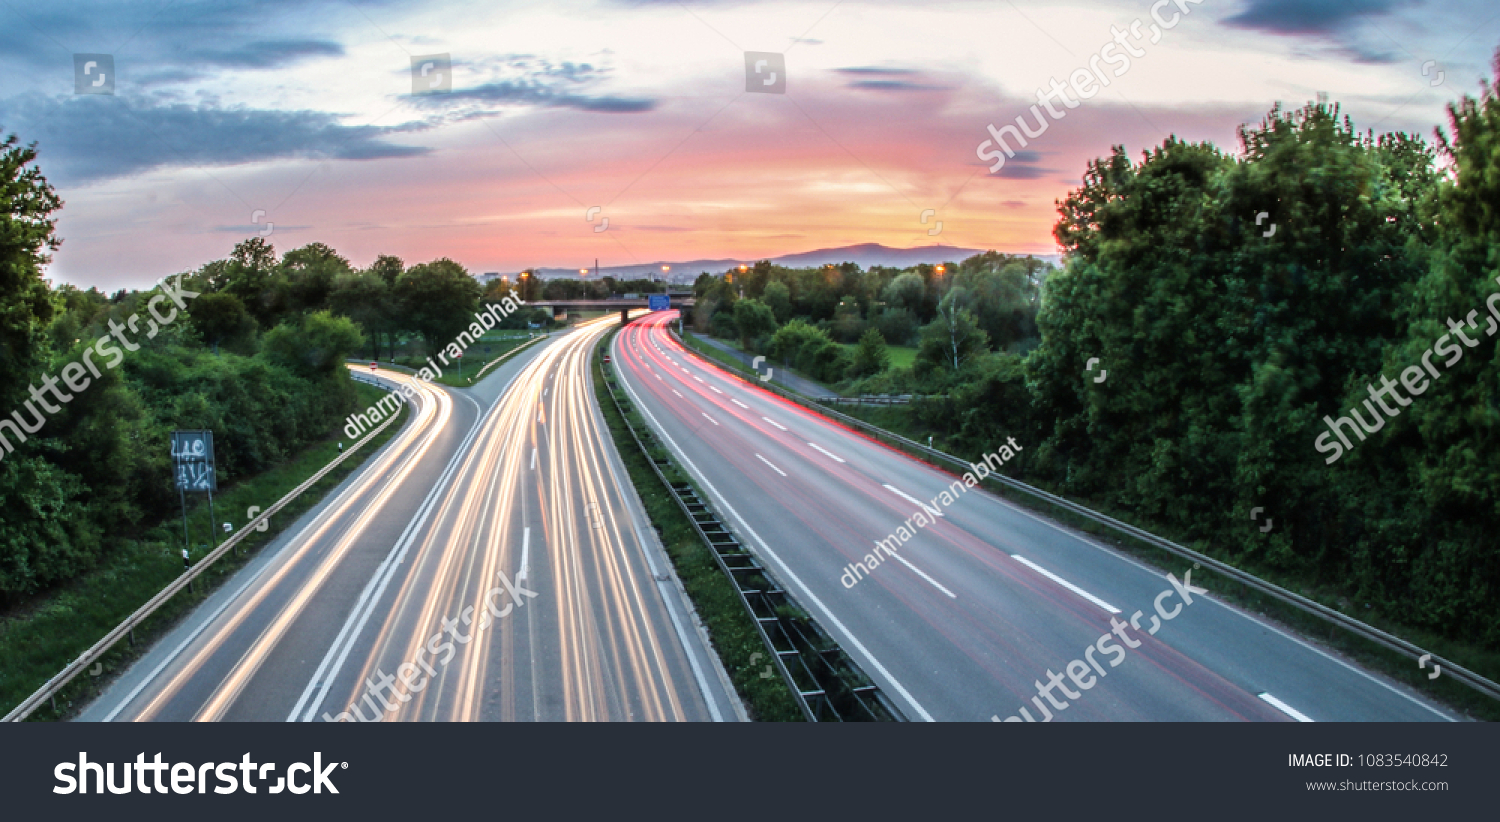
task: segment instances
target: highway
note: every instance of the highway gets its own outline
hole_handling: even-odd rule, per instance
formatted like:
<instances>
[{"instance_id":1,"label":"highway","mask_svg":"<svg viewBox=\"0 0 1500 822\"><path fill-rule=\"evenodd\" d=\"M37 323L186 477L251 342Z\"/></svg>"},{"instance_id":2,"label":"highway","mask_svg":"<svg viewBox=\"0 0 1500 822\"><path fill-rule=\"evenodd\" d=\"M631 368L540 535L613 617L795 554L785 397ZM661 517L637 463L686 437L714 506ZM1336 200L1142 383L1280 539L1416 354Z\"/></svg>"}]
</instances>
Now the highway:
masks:
<instances>
[{"instance_id":1,"label":"highway","mask_svg":"<svg viewBox=\"0 0 1500 822\"><path fill-rule=\"evenodd\" d=\"M1118 721L1446 721L1455 717L1405 687L1369 673L1207 593L1181 588L1161 572L964 482L768 392L687 352L665 329L676 312L661 312L626 326L611 343L615 366L629 395L732 528L911 720ZM1186 586L1197 586L1187 562L1163 569ZM884 554L874 549L900 528L909 528L910 541L889 540ZM864 562L867 572L844 576L855 562Z\"/></svg>"},{"instance_id":2,"label":"highway","mask_svg":"<svg viewBox=\"0 0 1500 822\"><path fill-rule=\"evenodd\" d=\"M118 679L79 717L86 721L271 721L738 720L744 716L603 431L587 370L592 347L617 318L590 322L515 356L471 389L451 390L413 381L420 400L412 420L380 453L260 554ZM412 378L381 372L390 381Z\"/></svg>"}]
</instances>

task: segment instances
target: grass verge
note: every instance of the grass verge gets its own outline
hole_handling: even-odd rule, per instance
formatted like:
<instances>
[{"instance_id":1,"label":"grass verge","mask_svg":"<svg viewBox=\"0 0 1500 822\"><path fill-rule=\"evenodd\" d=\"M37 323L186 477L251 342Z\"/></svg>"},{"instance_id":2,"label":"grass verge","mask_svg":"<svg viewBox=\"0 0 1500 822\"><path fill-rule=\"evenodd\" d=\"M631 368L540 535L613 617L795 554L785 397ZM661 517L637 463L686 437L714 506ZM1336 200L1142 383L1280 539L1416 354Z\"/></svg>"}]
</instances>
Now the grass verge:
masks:
<instances>
[{"instance_id":1,"label":"grass verge","mask_svg":"<svg viewBox=\"0 0 1500 822\"><path fill-rule=\"evenodd\" d=\"M650 518L729 675L753 719L760 721L803 721L803 715L782 676L765 677L767 649L734 588L669 491L662 484L638 446L605 387L600 357L594 357L591 369L595 394L613 441ZM607 346L614 332L606 335L601 345Z\"/></svg>"},{"instance_id":2,"label":"grass verge","mask_svg":"<svg viewBox=\"0 0 1500 822\"><path fill-rule=\"evenodd\" d=\"M472 386L472 377L492 363L503 358L533 339L525 336L497 339L482 339L466 350L461 367L447 366L433 382L451 387L464 388ZM413 357L397 357L397 364L406 369L417 370L427 365L426 360ZM432 362L441 364L441 360L434 356ZM491 350L489 354L482 353L486 346ZM458 367L462 368L461 375Z\"/></svg>"},{"instance_id":3,"label":"grass verge","mask_svg":"<svg viewBox=\"0 0 1500 822\"><path fill-rule=\"evenodd\" d=\"M182 574L183 525L180 517L162 523L140 540L126 541L97 568L61 588L33 598L0 620L0 716L8 712ZM403 403L400 419L363 445L363 455L350 458L282 509L265 532L251 534L238 545L238 555L227 554L197 580L193 590L172 597L136 630L134 643L122 641L103 656L97 672L81 674L56 697L57 710L45 704L32 713L31 720L62 720L99 694L115 673L124 669L285 528L321 500L404 426L410 407ZM334 460L351 443L335 425L326 439L306 448L287 463L221 489L214 499L214 520L243 526L249 506L268 507ZM205 497L189 496L188 526L194 559L210 551L210 510ZM371 406L387 392L356 382L360 407ZM214 535L215 544L227 535L220 529Z\"/></svg>"},{"instance_id":4,"label":"grass verge","mask_svg":"<svg viewBox=\"0 0 1500 822\"><path fill-rule=\"evenodd\" d=\"M889 369L907 369L913 366L917 353L917 348L906 346L887 345L886 349L889 357ZM859 345L850 343L837 343L852 357Z\"/></svg>"}]
</instances>

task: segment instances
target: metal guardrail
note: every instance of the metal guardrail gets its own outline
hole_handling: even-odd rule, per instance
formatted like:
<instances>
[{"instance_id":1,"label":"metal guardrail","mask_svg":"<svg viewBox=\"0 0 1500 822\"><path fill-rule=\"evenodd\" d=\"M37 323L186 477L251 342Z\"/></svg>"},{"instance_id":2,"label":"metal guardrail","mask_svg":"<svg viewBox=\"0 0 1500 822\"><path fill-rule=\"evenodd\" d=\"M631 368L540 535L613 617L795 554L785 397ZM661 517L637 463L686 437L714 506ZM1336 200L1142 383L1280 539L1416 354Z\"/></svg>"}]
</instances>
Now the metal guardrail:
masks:
<instances>
[{"instance_id":1,"label":"metal guardrail","mask_svg":"<svg viewBox=\"0 0 1500 822\"><path fill-rule=\"evenodd\" d=\"M906 405L912 402L914 395L908 394L897 395L885 394L865 394L852 397L834 396L821 399L820 401L828 404L849 405Z\"/></svg>"},{"instance_id":2,"label":"metal guardrail","mask_svg":"<svg viewBox=\"0 0 1500 822\"><path fill-rule=\"evenodd\" d=\"M44 702L52 701L55 710L55 696L69 683L128 635L173 596L188 586L212 564L280 510L350 457L400 416L394 413L383 423L332 461L240 529L216 549L205 556L122 622L4 717L3 722L23 722ZM381 387L388 387L372 377L351 371L351 379Z\"/></svg>"},{"instance_id":3,"label":"metal guardrail","mask_svg":"<svg viewBox=\"0 0 1500 822\"><path fill-rule=\"evenodd\" d=\"M1063 498L992 471L986 480L1029 495L1108 528L1184 559L1193 561L1245 586L1387 649L1420 662L1424 658L1441 666L1442 674L1494 699L1500 699L1500 685L1441 656L1319 603L1229 565L1132 525L1120 521ZM789 389L746 378L743 373L730 372L753 386L764 389L858 429L874 437L925 457L932 463L958 467L960 473L970 470L970 464L962 459L911 440L835 410ZM669 326L668 331L689 351L711 365L722 365L702 355Z\"/></svg>"},{"instance_id":4,"label":"metal guardrail","mask_svg":"<svg viewBox=\"0 0 1500 822\"><path fill-rule=\"evenodd\" d=\"M603 382L631 436L661 482L671 494L738 593L742 605L752 617L758 633L808 721L904 721L905 717L826 632L811 620L788 619L784 614L788 605L800 613L807 613L750 551L744 548L690 483L670 480L662 469L672 467L671 457L653 455L652 448L665 452L650 430L640 431L629 421L629 401L617 396L612 362ZM859 684L848 681L852 676Z\"/></svg>"}]
</instances>

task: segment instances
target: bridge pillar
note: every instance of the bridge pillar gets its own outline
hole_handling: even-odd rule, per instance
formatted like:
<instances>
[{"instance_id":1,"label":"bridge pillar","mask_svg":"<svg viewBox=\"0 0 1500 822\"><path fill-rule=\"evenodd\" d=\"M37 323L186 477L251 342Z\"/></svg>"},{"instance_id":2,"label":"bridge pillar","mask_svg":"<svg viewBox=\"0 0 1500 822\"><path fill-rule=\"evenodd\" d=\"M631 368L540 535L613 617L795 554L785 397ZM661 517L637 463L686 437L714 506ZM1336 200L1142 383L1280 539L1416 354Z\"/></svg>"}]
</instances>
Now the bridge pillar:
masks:
<instances>
[{"instance_id":1,"label":"bridge pillar","mask_svg":"<svg viewBox=\"0 0 1500 822\"><path fill-rule=\"evenodd\" d=\"M629 308L622 308L620 312L620 321L622 325L629 321Z\"/></svg>"}]
</instances>

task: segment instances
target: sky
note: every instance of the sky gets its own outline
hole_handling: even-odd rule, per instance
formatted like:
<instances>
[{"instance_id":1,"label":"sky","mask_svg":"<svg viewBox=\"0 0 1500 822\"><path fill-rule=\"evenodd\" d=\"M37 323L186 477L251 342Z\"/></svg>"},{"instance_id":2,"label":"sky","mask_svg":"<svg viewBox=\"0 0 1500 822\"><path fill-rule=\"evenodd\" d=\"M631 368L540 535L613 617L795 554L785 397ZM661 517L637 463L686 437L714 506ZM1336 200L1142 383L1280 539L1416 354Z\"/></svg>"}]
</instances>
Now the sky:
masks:
<instances>
[{"instance_id":1,"label":"sky","mask_svg":"<svg viewBox=\"0 0 1500 822\"><path fill-rule=\"evenodd\" d=\"M66 203L56 218L63 243L46 271L54 283L134 289L229 254L235 244L259 233L282 252L316 241L331 245L359 267L386 253L413 263L449 256L476 273L713 258L758 258L865 242L904 248L934 244L1052 255L1056 202L1080 184L1087 162L1122 144L1133 156L1173 135L1237 150L1236 127L1260 121L1275 104L1296 108L1325 95L1364 129L1433 135L1452 99L1477 92L1500 42L1500 6L1492 1L1308 0L873 2L450 2L117 0L102 2L0 0L0 131L38 145L38 164ZM1055 77L1074 106L1051 97L1059 114L996 169L990 131L1026 115ZM1068 91L1069 76L1092 62L1110 83Z\"/></svg>"}]
</instances>

